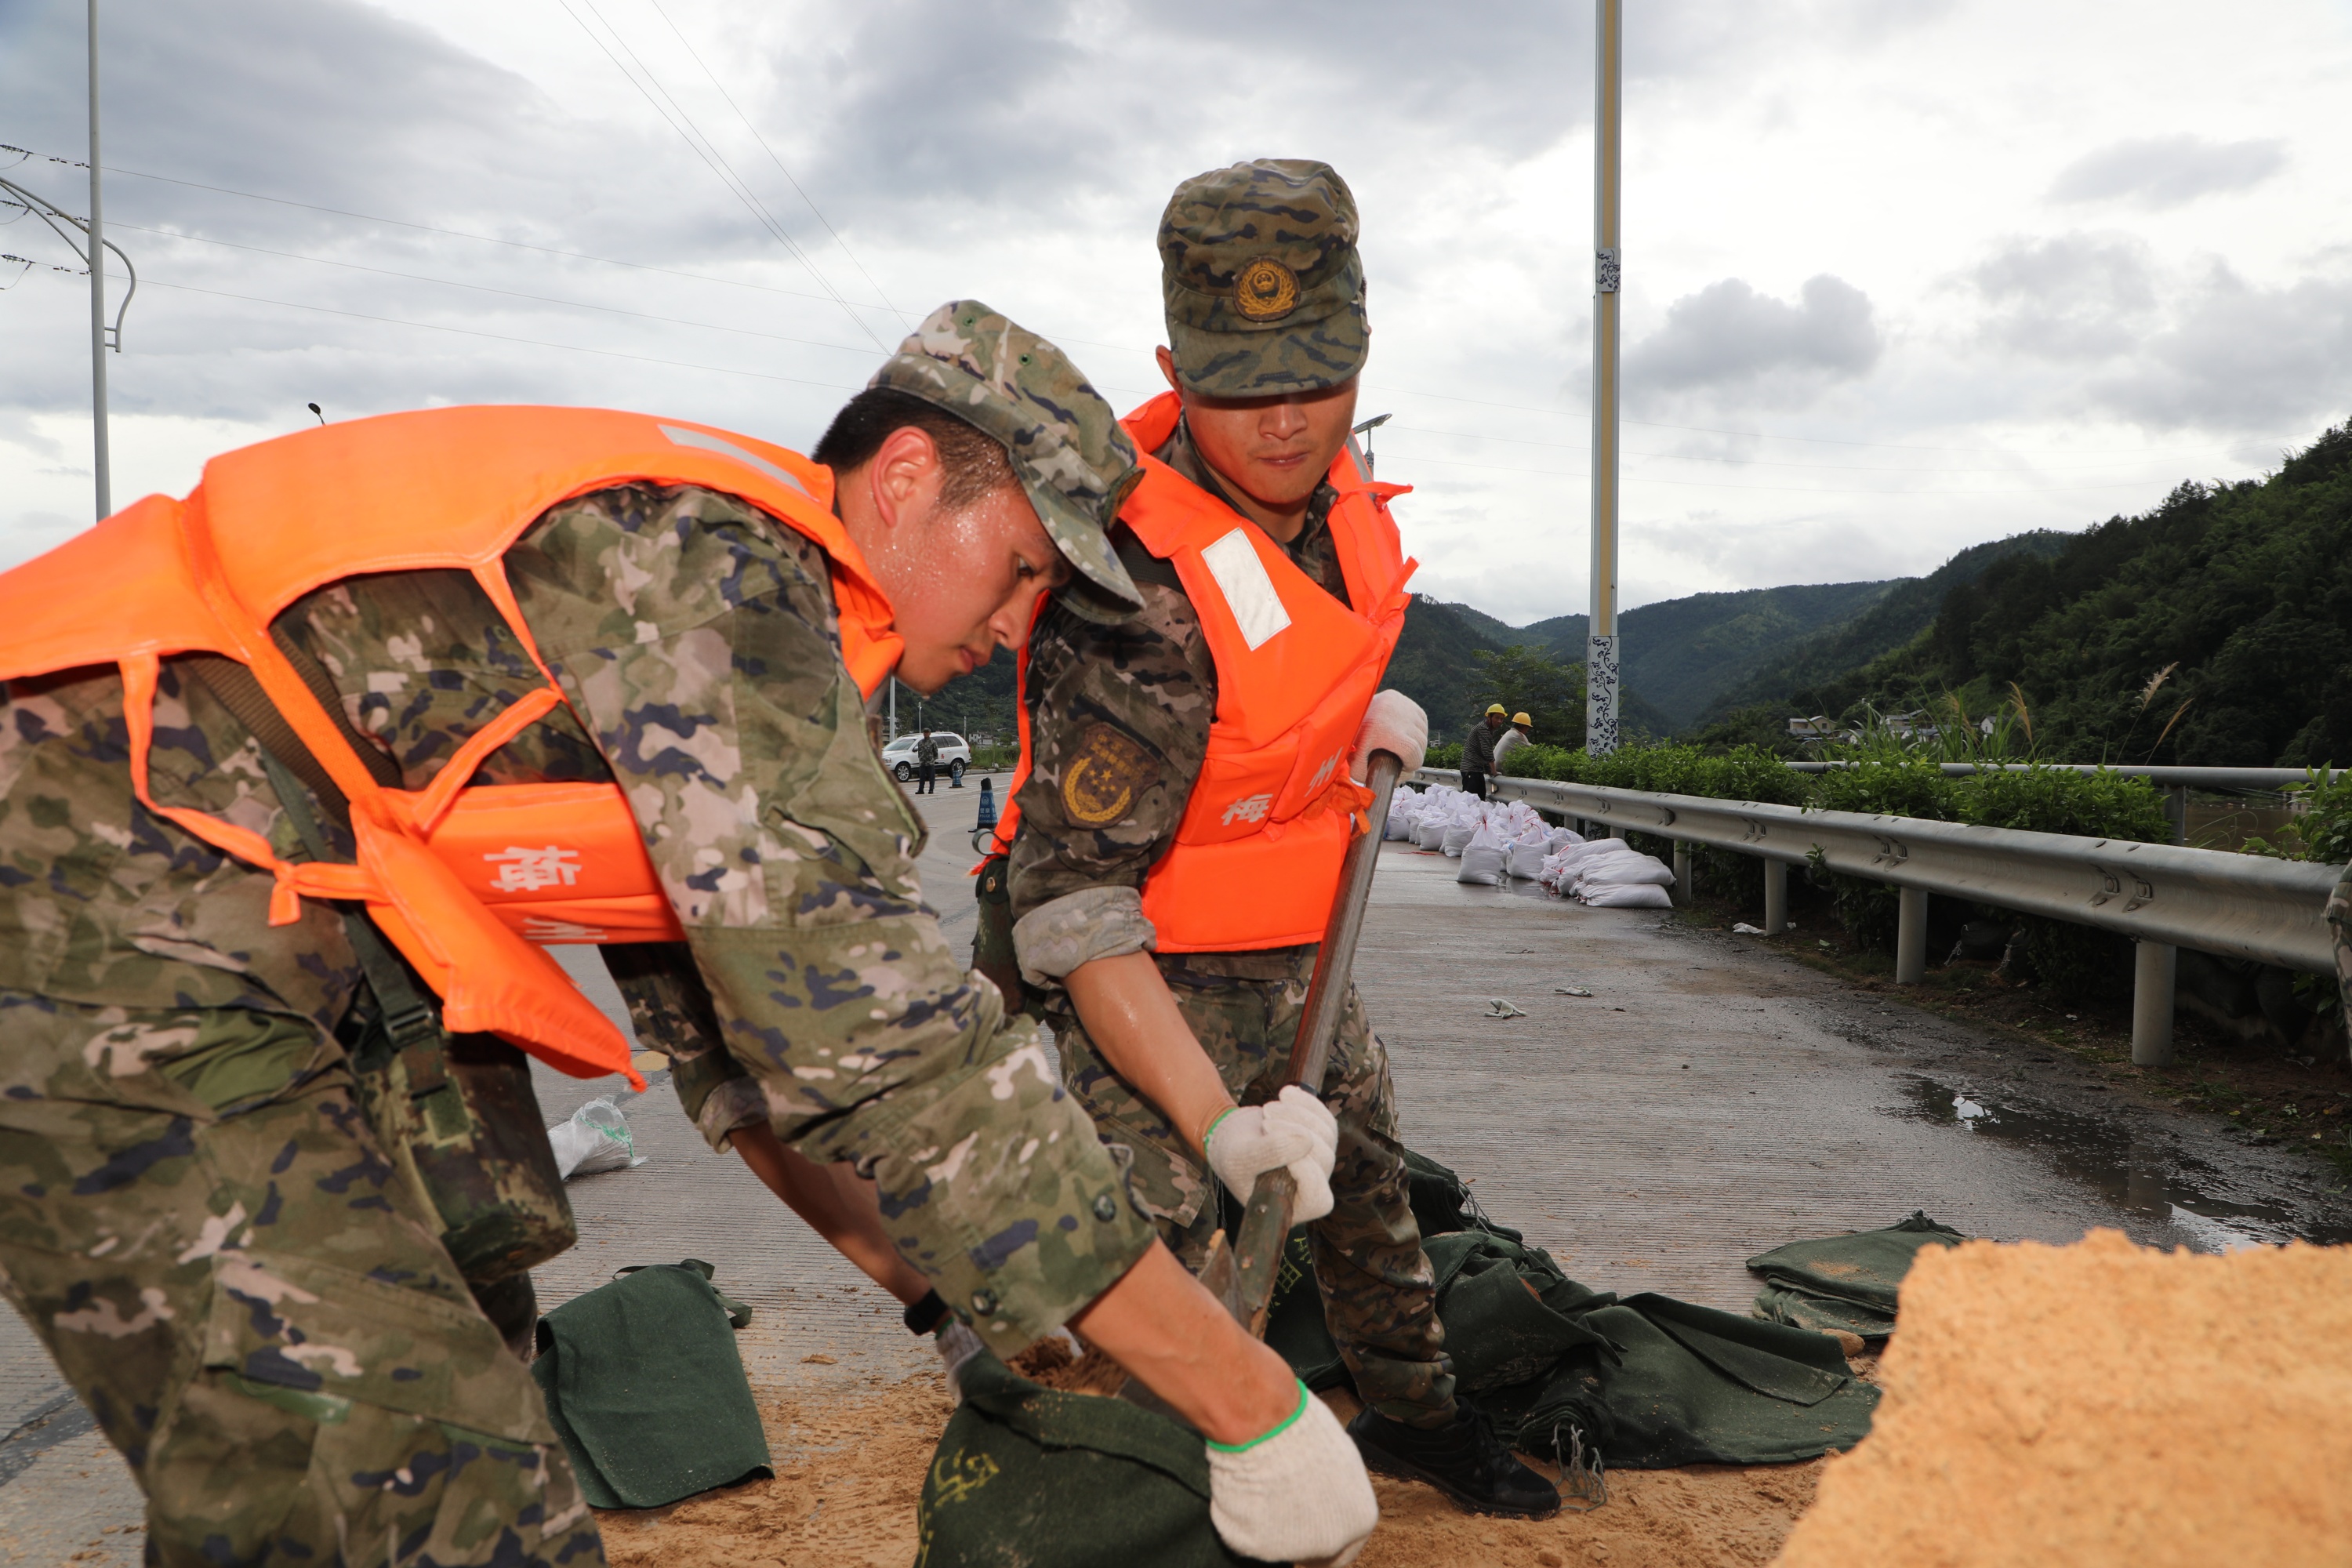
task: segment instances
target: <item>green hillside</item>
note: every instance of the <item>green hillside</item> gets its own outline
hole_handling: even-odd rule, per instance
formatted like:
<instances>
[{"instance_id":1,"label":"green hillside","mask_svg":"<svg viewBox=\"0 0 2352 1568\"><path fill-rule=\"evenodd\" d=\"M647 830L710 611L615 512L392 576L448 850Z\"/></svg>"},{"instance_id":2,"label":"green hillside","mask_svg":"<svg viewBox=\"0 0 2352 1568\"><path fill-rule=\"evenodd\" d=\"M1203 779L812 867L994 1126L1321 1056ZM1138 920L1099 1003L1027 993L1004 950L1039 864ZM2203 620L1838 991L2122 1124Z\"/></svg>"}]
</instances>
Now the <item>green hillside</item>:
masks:
<instances>
[{"instance_id":1,"label":"green hillside","mask_svg":"<svg viewBox=\"0 0 2352 1568\"><path fill-rule=\"evenodd\" d=\"M2038 531L1964 549L1925 578L1898 579L1877 586L1885 590L1852 617L1801 637L1759 661L1749 677L1717 693L1697 718L1703 722L1735 709L1759 704L1786 705L1793 694L1851 672L1911 642L1934 621L1950 590L1977 579L1997 562L2017 554L2056 556L2071 536L2051 531Z\"/></svg>"},{"instance_id":2,"label":"green hillside","mask_svg":"<svg viewBox=\"0 0 2352 1568\"><path fill-rule=\"evenodd\" d=\"M1660 733L1689 728L1730 687L1752 678L1759 663L1774 657L1794 641L1847 623L1874 605L1902 580L1790 586L1704 594L1646 605L1620 616L1622 669L1627 687L1638 689L1657 715ZM1465 605L1449 605L1458 616L1495 628L1486 634L1496 643L1543 648L1563 662L1580 664L1585 658L1589 617L1581 613L1559 616L1513 629Z\"/></svg>"},{"instance_id":3,"label":"green hillside","mask_svg":"<svg viewBox=\"0 0 2352 1568\"><path fill-rule=\"evenodd\" d=\"M2293 766L2352 763L2352 423L2332 429L2264 480L2180 485L2157 509L2066 537L2055 552L2011 553L1947 594L1932 624L1908 644L1857 670L1790 694L1796 711L1910 710L1955 695L1975 714L2021 693L2042 755L2059 761Z\"/></svg>"}]
</instances>

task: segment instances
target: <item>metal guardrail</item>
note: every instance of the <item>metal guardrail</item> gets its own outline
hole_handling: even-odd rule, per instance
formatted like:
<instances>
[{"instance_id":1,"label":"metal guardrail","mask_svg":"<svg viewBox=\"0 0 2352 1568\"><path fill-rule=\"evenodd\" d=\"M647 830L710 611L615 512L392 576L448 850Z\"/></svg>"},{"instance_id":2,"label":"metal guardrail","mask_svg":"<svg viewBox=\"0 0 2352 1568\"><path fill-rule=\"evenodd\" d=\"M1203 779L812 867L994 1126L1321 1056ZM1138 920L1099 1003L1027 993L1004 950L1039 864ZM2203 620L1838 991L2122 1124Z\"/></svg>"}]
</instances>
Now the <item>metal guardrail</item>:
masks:
<instances>
[{"instance_id":1,"label":"metal guardrail","mask_svg":"<svg viewBox=\"0 0 2352 1568\"><path fill-rule=\"evenodd\" d=\"M2200 789L2220 792L2260 790L2275 792L2311 783L2311 773L2304 769L2184 766L2020 763L1944 763L1938 765L1946 776L1967 776L1984 772L2068 771L2084 773L2104 772L2143 780L2164 789ZM1791 771L1817 774L1853 764L1833 761L1791 762L1787 764ZM2330 779L2339 778L2351 769L2326 770Z\"/></svg>"},{"instance_id":2,"label":"metal guardrail","mask_svg":"<svg viewBox=\"0 0 2352 1568\"><path fill-rule=\"evenodd\" d=\"M2135 1010L2135 1060L2162 1061L2169 1056L2174 949L2183 946L2319 973L2333 973L2333 940L2323 912L2339 872L2335 868L2221 851L1568 784L1493 775L1492 795L1639 832L1759 856L1767 865L1766 928L1775 933L1786 928L1785 867L1816 860L1832 870L1889 883L1902 889L1896 982L1909 984L1924 977L1926 894L1932 892L2116 931L2140 942ZM1423 768L1413 781L1458 785L1458 772ZM1687 874L1686 856L1677 850L1677 872Z\"/></svg>"}]
</instances>

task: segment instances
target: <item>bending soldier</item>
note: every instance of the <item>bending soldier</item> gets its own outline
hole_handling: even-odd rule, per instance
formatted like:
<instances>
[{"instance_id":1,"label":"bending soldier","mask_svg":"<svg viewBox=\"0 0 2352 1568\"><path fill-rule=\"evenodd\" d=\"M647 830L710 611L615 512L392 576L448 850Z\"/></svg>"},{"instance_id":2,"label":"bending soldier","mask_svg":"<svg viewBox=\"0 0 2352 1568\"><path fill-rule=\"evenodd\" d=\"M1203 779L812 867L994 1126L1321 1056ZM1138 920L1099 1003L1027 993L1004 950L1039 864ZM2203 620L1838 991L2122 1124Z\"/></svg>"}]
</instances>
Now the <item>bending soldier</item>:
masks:
<instances>
[{"instance_id":1,"label":"bending soldier","mask_svg":"<svg viewBox=\"0 0 2352 1568\"><path fill-rule=\"evenodd\" d=\"M148 1494L151 1562L574 1563L600 1559L594 1529L529 1376L481 1306L513 1311L515 1270L567 1239L560 1185L532 1212L551 1166L514 1046L582 1077L627 1068L626 1045L528 938L613 942L635 1006L690 1014L679 1090L715 1142L746 1132L746 1157L781 1187L836 1162L872 1180L892 1222L845 1202L836 1229L880 1240L1000 1352L1073 1321L1214 1440L1213 1515L1229 1541L1257 1556L1330 1555L1369 1531L1374 1506L1359 1461L1274 1355L1236 1330L1158 1242L1029 1026L950 957L912 869L921 829L866 739L861 709L888 672L931 689L1025 627L1036 595L1076 568L1110 601L1135 595L1101 532L1133 460L1108 410L1057 351L973 302L934 312L827 436L837 468L709 427L588 409L440 409L310 430L215 459L185 503L152 497L0 581L0 1004L11 1020L0 1110L0 1255L8 1291ZM1302 1524L1282 1494L1303 1486L1341 1500ZM446 1138L463 1133L488 1178L452 1174ZM499 1094L530 1131L498 1160Z\"/></svg>"},{"instance_id":2,"label":"bending soldier","mask_svg":"<svg viewBox=\"0 0 2352 1568\"><path fill-rule=\"evenodd\" d=\"M1349 1429L1373 1466L1435 1483L1473 1510L1542 1515L1559 1507L1553 1488L1510 1457L1483 1420L1455 1400L1428 1264L1411 1213L1386 1053L1352 996L1318 1100L1280 1084L1346 847L1364 802L1360 757L1378 746L1418 767L1427 731L1418 706L1377 686L1403 623L1409 570L1386 500L1401 487L1374 481L1348 446L1358 374L1369 350L1353 197L1327 164L1263 160L1198 176L1177 188L1159 231L1170 345L1159 358L1172 390L1128 416L1146 471L1111 537L1144 602L1132 616L1084 583L1057 594L1032 633L1024 667L1024 771L999 843L1010 845L1012 934L1024 980L1042 987L1068 1081L1108 1140L1135 1151L1134 1181L1172 1246L1196 1268L1219 1220L1216 1183L1246 1200L1259 1145L1286 1127L1336 1113L1338 1152L1328 1195L1301 1177L1314 1263L1331 1330L1367 1406Z\"/></svg>"}]
</instances>

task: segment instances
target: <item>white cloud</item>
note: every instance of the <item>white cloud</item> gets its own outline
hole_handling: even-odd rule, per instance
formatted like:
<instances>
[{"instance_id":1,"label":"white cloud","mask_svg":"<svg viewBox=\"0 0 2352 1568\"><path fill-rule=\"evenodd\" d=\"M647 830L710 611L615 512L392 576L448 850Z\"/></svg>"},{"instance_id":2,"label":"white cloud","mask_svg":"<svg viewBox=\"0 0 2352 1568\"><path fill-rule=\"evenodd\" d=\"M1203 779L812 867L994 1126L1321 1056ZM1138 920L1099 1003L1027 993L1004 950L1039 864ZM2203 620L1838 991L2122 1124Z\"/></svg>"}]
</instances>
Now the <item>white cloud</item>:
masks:
<instances>
[{"instance_id":1,"label":"white cloud","mask_svg":"<svg viewBox=\"0 0 2352 1568\"><path fill-rule=\"evenodd\" d=\"M2287 162L2285 143L2275 137L2219 143L2192 134L2122 141L2084 155L2061 172L2051 188L2051 200L2066 203L2124 201L2154 210L2179 205L2208 195L2248 190L2282 172Z\"/></svg>"}]
</instances>

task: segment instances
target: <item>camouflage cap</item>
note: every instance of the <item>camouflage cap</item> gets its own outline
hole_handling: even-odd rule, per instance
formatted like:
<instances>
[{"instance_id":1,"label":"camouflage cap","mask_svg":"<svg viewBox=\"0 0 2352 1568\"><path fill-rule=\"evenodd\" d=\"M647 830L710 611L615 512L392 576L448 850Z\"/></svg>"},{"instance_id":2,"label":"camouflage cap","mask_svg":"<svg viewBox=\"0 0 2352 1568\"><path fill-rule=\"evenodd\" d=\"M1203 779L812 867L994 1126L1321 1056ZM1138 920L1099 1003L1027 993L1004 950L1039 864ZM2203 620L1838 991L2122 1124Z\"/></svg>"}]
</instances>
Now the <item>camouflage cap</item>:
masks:
<instances>
[{"instance_id":1,"label":"camouflage cap","mask_svg":"<svg viewBox=\"0 0 2352 1568\"><path fill-rule=\"evenodd\" d=\"M1134 447L1111 407L1058 347L977 300L957 300L936 309L876 373L869 384L905 392L953 414L1002 443L1041 521L1063 554L1084 577L1131 607L1142 598L1106 536L1126 495L1142 477Z\"/></svg>"},{"instance_id":2,"label":"camouflage cap","mask_svg":"<svg viewBox=\"0 0 2352 1568\"><path fill-rule=\"evenodd\" d=\"M1368 354L1369 333L1356 204L1344 180L1328 164L1315 161L1267 159L1206 173L1179 184L1163 214L1159 233L1168 333L1180 380L1188 388L1216 396L1262 396L1338 385L1359 374Z\"/></svg>"}]
</instances>

